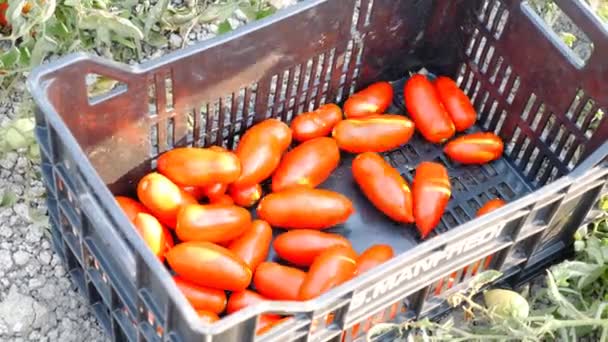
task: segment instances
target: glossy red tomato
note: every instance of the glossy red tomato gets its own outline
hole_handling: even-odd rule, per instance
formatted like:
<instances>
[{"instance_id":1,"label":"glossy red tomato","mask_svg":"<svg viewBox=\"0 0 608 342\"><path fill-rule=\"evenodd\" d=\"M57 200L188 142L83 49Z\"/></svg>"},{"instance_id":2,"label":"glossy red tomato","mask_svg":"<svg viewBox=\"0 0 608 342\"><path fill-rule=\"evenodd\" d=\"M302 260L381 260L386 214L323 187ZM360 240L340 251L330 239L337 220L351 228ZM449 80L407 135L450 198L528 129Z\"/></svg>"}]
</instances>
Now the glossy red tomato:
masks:
<instances>
[{"instance_id":1,"label":"glossy red tomato","mask_svg":"<svg viewBox=\"0 0 608 342\"><path fill-rule=\"evenodd\" d=\"M362 191L374 206L386 215L397 222L410 223L414 221L413 212L413 203L412 194L409 186L398 170L394 168L387 162L379 154L371 152L367 152L358 155L352 162L352 174L355 181L359 186Z\"/></svg>"},{"instance_id":2,"label":"glossy red tomato","mask_svg":"<svg viewBox=\"0 0 608 342\"><path fill-rule=\"evenodd\" d=\"M322 232L315 230L299 229L289 231L280 235L274 240L273 245L275 252L283 259L297 266L310 266L313 262L315 258L325 250L333 246L339 246L352 247L350 241L344 237L338 234Z\"/></svg>"},{"instance_id":3,"label":"glossy red tomato","mask_svg":"<svg viewBox=\"0 0 608 342\"><path fill-rule=\"evenodd\" d=\"M198 315L199 315L199 319L200 317L204 323L210 324L215 322L219 320L220 318L218 315L212 312L205 310L196 310Z\"/></svg>"},{"instance_id":4,"label":"glossy red tomato","mask_svg":"<svg viewBox=\"0 0 608 342\"><path fill-rule=\"evenodd\" d=\"M241 167L239 159L234 153L226 151L219 151L215 149L190 147L182 147L173 149L162 154L158 159L157 165L158 171L166 176L177 184L188 186L206 186L215 183L230 183L238 179L241 173Z\"/></svg>"},{"instance_id":5,"label":"glossy red tomato","mask_svg":"<svg viewBox=\"0 0 608 342\"><path fill-rule=\"evenodd\" d=\"M177 237L183 241L206 241L218 243L231 241L240 236L251 226L251 215L248 210L234 205L216 204L203 205L195 204L185 206L179 213L176 230Z\"/></svg>"},{"instance_id":6,"label":"glossy red tomato","mask_svg":"<svg viewBox=\"0 0 608 342\"><path fill-rule=\"evenodd\" d=\"M341 108L335 104L325 104L314 111L300 114L293 119L291 124L291 128L293 132L293 139L300 142L329 135L336 124L342 120L343 116Z\"/></svg>"},{"instance_id":7,"label":"glossy red tomato","mask_svg":"<svg viewBox=\"0 0 608 342\"><path fill-rule=\"evenodd\" d=\"M260 220L254 220L249 228L245 233L235 240L231 242L228 248L230 250L244 261L254 273L260 263L264 261L267 258L272 238L272 229L267 222Z\"/></svg>"},{"instance_id":8,"label":"glossy red tomato","mask_svg":"<svg viewBox=\"0 0 608 342\"><path fill-rule=\"evenodd\" d=\"M343 120L335 126L332 135L338 144L339 148L350 153L375 152L385 152L396 148L407 143L411 138L415 130L413 122L406 117L398 115L387 114L385 115L375 115L362 118Z\"/></svg>"},{"instance_id":9,"label":"glossy red tomato","mask_svg":"<svg viewBox=\"0 0 608 342\"><path fill-rule=\"evenodd\" d=\"M455 127L449 115L442 104L436 90L431 82L424 75L416 74L407 81L404 87L405 104L410 115L415 123L417 128L426 140L435 143L440 143L449 139L455 134Z\"/></svg>"},{"instance_id":10,"label":"glossy red tomato","mask_svg":"<svg viewBox=\"0 0 608 342\"><path fill-rule=\"evenodd\" d=\"M286 153L274 174L272 178L272 191L275 192L281 191L294 186L304 186L313 188L324 182L338 166L340 161L340 151L335 140L328 137L321 137L306 141L287 153Z\"/></svg>"},{"instance_id":11,"label":"glossy red tomato","mask_svg":"<svg viewBox=\"0 0 608 342\"><path fill-rule=\"evenodd\" d=\"M229 186L229 193L231 197L235 204L247 208L251 207L257 203L262 196L262 188L259 183L254 185L241 188L234 186Z\"/></svg>"},{"instance_id":12,"label":"glossy red tomato","mask_svg":"<svg viewBox=\"0 0 608 342\"><path fill-rule=\"evenodd\" d=\"M391 246L383 244L378 244L372 246L359 255L357 259L357 274L361 274L389 260L394 257L394 252Z\"/></svg>"},{"instance_id":13,"label":"glossy red tomato","mask_svg":"<svg viewBox=\"0 0 608 342\"><path fill-rule=\"evenodd\" d=\"M319 189L314 189L303 187L295 187L279 192L270 194L262 198L257 208L257 216L266 221L272 226L288 229L325 229L345 222L354 211L353 206L351 201L343 195L329 190Z\"/></svg>"},{"instance_id":14,"label":"glossy red tomato","mask_svg":"<svg viewBox=\"0 0 608 342\"><path fill-rule=\"evenodd\" d=\"M482 132L477 132L470 134L461 136L449 142L444 148L444 152L453 160L462 164L484 164L499 159L502 155L504 148L503 140L494 133Z\"/></svg>"},{"instance_id":15,"label":"glossy red tomato","mask_svg":"<svg viewBox=\"0 0 608 342\"><path fill-rule=\"evenodd\" d=\"M198 203L195 198L181 189L166 177L158 173L152 173L146 174L139 182L137 188L137 195L142 204L161 222L171 228L175 228L177 221L177 215L182 206Z\"/></svg>"},{"instance_id":16,"label":"glossy red tomato","mask_svg":"<svg viewBox=\"0 0 608 342\"><path fill-rule=\"evenodd\" d=\"M6 12L8 7L8 2L4 2L0 3L0 27L2 26L6 26L8 23L6 16Z\"/></svg>"},{"instance_id":17,"label":"glossy red tomato","mask_svg":"<svg viewBox=\"0 0 608 342\"><path fill-rule=\"evenodd\" d=\"M225 310L227 302L226 294L223 290L215 289L198 285L188 281L178 276L174 276L174 280L177 286L193 307L197 310L205 310L218 314Z\"/></svg>"},{"instance_id":18,"label":"glossy red tomato","mask_svg":"<svg viewBox=\"0 0 608 342\"><path fill-rule=\"evenodd\" d=\"M299 295L299 300L308 300L316 297L349 280L355 275L357 254L352 248L341 246L334 246L325 250L316 258L310 267L300 288Z\"/></svg>"},{"instance_id":19,"label":"glossy red tomato","mask_svg":"<svg viewBox=\"0 0 608 342\"><path fill-rule=\"evenodd\" d=\"M433 162L421 162L416 169L413 184L414 214L416 224L423 240L438 225L443 214L447 206L451 193L451 186L447 170L443 165Z\"/></svg>"},{"instance_id":20,"label":"glossy red tomato","mask_svg":"<svg viewBox=\"0 0 608 342\"><path fill-rule=\"evenodd\" d=\"M139 234L151 250L159 259L162 263L164 261L166 250L167 252L169 246L174 243L171 241L166 240L171 237L170 232L164 232L168 229L162 225L155 217L148 213L140 212L135 217L133 222Z\"/></svg>"},{"instance_id":21,"label":"glossy red tomato","mask_svg":"<svg viewBox=\"0 0 608 342\"><path fill-rule=\"evenodd\" d=\"M171 268L180 276L189 281L199 285L223 290L238 291L242 291L249 286L252 277L252 273L248 266L238 257L233 253L227 249L209 242L192 241L181 243L172 248L166 255L167 260Z\"/></svg>"},{"instance_id":22,"label":"glossy red tomato","mask_svg":"<svg viewBox=\"0 0 608 342\"><path fill-rule=\"evenodd\" d=\"M484 215L501 207L505 205L506 203L502 199L497 198L490 200L487 202L477 211L476 216L478 217Z\"/></svg>"},{"instance_id":23,"label":"glossy red tomato","mask_svg":"<svg viewBox=\"0 0 608 342\"><path fill-rule=\"evenodd\" d=\"M440 76L435 79L434 85L440 100L447 111L455 126L456 131L463 131L471 127L475 124L477 115L470 100L467 96L450 77Z\"/></svg>"},{"instance_id":24,"label":"glossy red tomato","mask_svg":"<svg viewBox=\"0 0 608 342\"><path fill-rule=\"evenodd\" d=\"M253 126L247 130L240 140L236 150L236 154L240 159L242 167L242 171L240 177L232 184L238 188L242 188L255 185L260 183L272 175L276 168L279 164L283 153L288 147L291 142L291 131L287 125L275 119L269 119Z\"/></svg>"},{"instance_id":25,"label":"glossy red tomato","mask_svg":"<svg viewBox=\"0 0 608 342\"><path fill-rule=\"evenodd\" d=\"M219 196L214 198L213 200L210 200L210 204L232 205L234 205L235 204L233 200L230 196L226 194L223 194Z\"/></svg>"},{"instance_id":26,"label":"glossy red tomato","mask_svg":"<svg viewBox=\"0 0 608 342\"><path fill-rule=\"evenodd\" d=\"M246 307L254 305L264 301L270 300L269 299L251 290L245 289L247 290L237 292L233 292L228 299L228 303L226 307L226 313L230 314L240 310Z\"/></svg>"},{"instance_id":27,"label":"glossy red tomato","mask_svg":"<svg viewBox=\"0 0 608 342\"><path fill-rule=\"evenodd\" d=\"M135 218L138 213L149 213L148 209L144 205L137 201L131 198L124 196L115 196L115 199L118 203L121 208L125 213L128 219L132 222Z\"/></svg>"},{"instance_id":28,"label":"glossy red tomato","mask_svg":"<svg viewBox=\"0 0 608 342\"><path fill-rule=\"evenodd\" d=\"M393 89L390 83L386 82L376 82L349 97L344 104L344 113L347 118L357 118L377 114L383 114L391 104L393 99Z\"/></svg>"},{"instance_id":29,"label":"glossy red tomato","mask_svg":"<svg viewBox=\"0 0 608 342\"><path fill-rule=\"evenodd\" d=\"M298 292L306 276L305 272L293 267L285 266L272 262L264 262L259 265L253 278L253 282L257 291L264 296L270 299L281 300L298 300Z\"/></svg>"}]
</instances>

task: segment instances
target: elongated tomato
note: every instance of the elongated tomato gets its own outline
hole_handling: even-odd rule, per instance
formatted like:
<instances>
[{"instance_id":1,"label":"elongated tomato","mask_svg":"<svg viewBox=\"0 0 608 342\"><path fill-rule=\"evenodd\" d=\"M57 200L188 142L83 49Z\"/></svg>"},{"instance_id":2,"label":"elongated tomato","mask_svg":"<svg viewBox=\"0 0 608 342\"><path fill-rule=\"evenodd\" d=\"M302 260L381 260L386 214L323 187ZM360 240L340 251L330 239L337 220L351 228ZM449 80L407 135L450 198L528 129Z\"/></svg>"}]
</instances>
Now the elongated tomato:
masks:
<instances>
[{"instance_id":1,"label":"elongated tomato","mask_svg":"<svg viewBox=\"0 0 608 342\"><path fill-rule=\"evenodd\" d=\"M257 203L262 196L262 188L259 183L254 185L241 188L234 186L229 186L229 193L231 197L235 204L247 208L251 207Z\"/></svg>"},{"instance_id":2,"label":"elongated tomato","mask_svg":"<svg viewBox=\"0 0 608 342\"><path fill-rule=\"evenodd\" d=\"M333 246L321 253L314 261L310 267L300 288L299 295L299 300L308 300L316 297L349 280L355 275L357 255L353 249L349 247L339 246Z\"/></svg>"},{"instance_id":3,"label":"elongated tomato","mask_svg":"<svg viewBox=\"0 0 608 342\"><path fill-rule=\"evenodd\" d=\"M252 278L252 273L248 266L238 257L233 253L227 249L209 242L192 241L181 243L172 248L166 255L167 260L171 268L180 276L189 281L202 286L224 290L237 291L241 291L248 287Z\"/></svg>"},{"instance_id":4,"label":"elongated tomato","mask_svg":"<svg viewBox=\"0 0 608 342\"><path fill-rule=\"evenodd\" d=\"M238 292L233 292L230 296L226 308L226 312L229 314L240 310L246 307L254 305L264 301L270 300L269 299L251 290L246 289L246 290Z\"/></svg>"},{"instance_id":5,"label":"elongated tomato","mask_svg":"<svg viewBox=\"0 0 608 342\"><path fill-rule=\"evenodd\" d=\"M228 185L223 183L215 183L213 184L202 188L202 190L205 196L206 197L211 201L217 201L221 199L226 192L228 188Z\"/></svg>"},{"instance_id":6,"label":"elongated tomato","mask_svg":"<svg viewBox=\"0 0 608 342\"><path fill-rule=\"evenodd\" d=\"M234 205L234 203L233 198L226 194L223 194L219 196L214 198L215 199L210 200L210 204L232 205Z\"/></svg>"},{"instance_id":7,"label":"elongated tomato","mask_svg":"<svg viewBox=\"0 0 608 342\"><path fill-rule=\"evenodd\" d=\"M160 221L171 228L175 228L177 221L177 215L182 206L197 203L196 199L189 194L182 190L175 184L166 177L158 173L152 173L146 174L139 182L137 188L137 195L142 204Z\"/></svg>"},{"instance_id":8,"label":"elongated tomato","mask_svg":"<svg viewBox=\"0 0 608 342\"><path fill-rule=\"evenodd\" d=\"M253 282L257 291L264 296L270 299L281 300L298 300L298 292L306 276L305 272L293 267L285 266L272 262L263 262L258 267L254 276Z\"/></svg>"},{"instance_id":9,"label":"elongated tomato","mask_svg":"<svg viewBox=\"0 0 608 342\"><path fill-rule=\"evenodd\" d=\"M436 90L433 85L424 75L416 74L407 81L404 87L405 102L406 107L416 126L425 139L433 143L440 143L452 137L455 133L455 127L449 115L442 104Z\"/></svg>"},{"instance_id":10,"label":"elongated tomato","mask_svg":"<svg viewBox=\"0 0 608 342\"><path fill-rule=\"evenodd\" d=\"M325 250L333 246L339 246L352 247L348 239L338 234L322 232L315 230L300 229L289 231L280 235L274 240L273 245L275 251L281 258L297 266L310 266L313 262L315 258Z\"/></svg>"},{"instance_id":11,"label":"elongated tomato","mask_svg":"<svg viewBox=\"0 0 608 342\"><path fill-rule=\"evenodd\" d=\"M194 204L185 206L179 213L176 230L178 238L183 241L207 241L216 243L227 242L232 240L242 235L251 226L251 214L245 209L234 205L214 204L205 205Z\"/></svg>"},{"instance_id":12,"label":"elongated tomato","mask_svg":"<svg viewBox=\"0 0 608 342\"><path fill-rule=\"evenodd\" d=\"M131 198L124 196L115 196L115 199L130 221L133 221L138 213L149 213L148 209L144 205L137 201Z\"/></svg>"},{"instance_id":13,"label":"elongated tomato","mask_svg":"<svg viewBox=\"0 0 608 342\"><path fill-rule=\"evenodd\" d=\"M254 220L249 228L245 233L235 240L231 242L228 248L230 250L244 261L254 273L260 263L264 261L267 258L272 238L272 229L267 222L260 220Z\"/></svg>"},{"instance_id":14,"label":"elongated tomato","mask_svg":"<svg viewBox=\"0 0 608 342\"><path fill-rule=\"evenodd\" d=\"M478 217L484 215L501 207L505 205L506 203L502 199L497 198L490 200L487 202L477 211L476 216Z\"/></svg>"},{"instance_id":15,"label":"elongated tomato","mask_svg":"<svg viewBox=\"0 0 608 342\"><path fill-rule=\"evenodd\" d=\"M173 243L166 240L171 237L170 233L166 232L167 228L162 225L155 217L148 213L140 212L134 218L133 222L138 232L148 246L161 262L163 262L165 258L165 253L167 252L169 245Z\"/></svg>"},{"instance_id":16,"label":"elongated tomato","mask_svg":"<svg viewBox=\"0 0 608 342\"><path fill-rule=\"evenodd\" d=\"M392 102L393 98L393 89L390 83L386 82L376 82L349 97L344 104L344 113L347 118L355 118L385 113Z\"/></svg>"},{"instance_id":17,"label":"elongated tomato","mask_svg":"<svg viewBox=\"0 0 608 342\"><path fill-rule=\"evenodd\" d=\"M385 115L375 115L362 118L343 120L335 126L332 135L338 144L339 148L350 153L375 152L385 152L396 148L408 142L411 138L414 132L414 123L406 117L398 115L387 114Z\"/></svg>"},{"instance_id":18,"label":"elongated tomato","mask_svg":"<svg viewBox=\"0 0 608 342\"><path fill-rule=\"evenodd\" d=\"M197 310L206 310L218 314L225 310L227 302L226 294L223 290L215 289L198 285L188 281L178 276L174 276L174 280L177 286L193 307Z\"/></svg>"},{"instance_id":19,"label":"elongated tomato","mask_svg":"<svg viewBox=\"0 0 608 342\"><path fill-rule=\"evenodd\" d=\"M276 315L265 314L260 316L257 327L256 335L262 335L266 333L278 325L290 319L290 317L286 317L282 318Z\"/></svg>"},{"instance_id":20,"label":"elongated tomato","mask_svg":"<svg viewBox=\"0 0 608 342\"><path fill-rule=\"evenodd\" d=\"M321 137L306 141L287 153L286 153L274 174L272 178L272 191L275 192L281 191L294 186L304 186L313 188L324 182L338 166L340 159L340 152L337 144L334 139L327 137Z\"/></svg>"},{"instance_id":21,"label":"elongated tomato","mask_svg":"<svg viewBox=\"0 0 608 342\"><path fill-rule=\"evenodd\" d=\"M317 110L300 114L292 120L291 127L293 134L293 139L300 142L329 135L336 124L343 119L342 109L334 103L320 106Z\"/></svg>"},{"instance_id":22,"label":"elongated tomato","mask_svg":"<svg viewBox=\"0 0 608 342\"><path fill-rule=\"evenodd\" d=\"M499 159L502 155L504 148L503 140L494 133L482 132L477 132L462 136L461 136L449 142L444 148L444 152L453 160L462 164L482 164Z\"/></svg>"},{"instance_id":23,"label":"elongated tomato","mask_svg":"<svg viewBox=\"0 0 608 342\"><path fill-rule=\"evenodd\" d=\"M325 229L345 222L354 211L353 206L351 201L343 195L329 190L319 189L314 189L303 187L294 187L283 191L270 194L262 198L257 208L257 216L266 221L272 226L288 229Z\"/></svg>"},{"instance_id":24,"label":"elongated tomato","mask_svg":"<svg viewBox=\"0 0 608 342\"><path fill-rule=\"evenodd\" d=\"M372 246L363 252L357 259L357 274L361 274L389 260L394 256L394 252L391 246L382 244Z\"/></svg>"},{"instance_id":25,"label":"elongated tomato","mask_svg":"<svg viewBox=\"0 0 608 342\"><path fill-rule=\"evenodd\" d=\"M241 172L241 168L240 161L234 153L226 151L220 151L213 149L190 147L182 147L173 149L162 154L158 159L157 165L159 172L163 174L173 181L178 184L189 186L204 186L219 182L220 183L230 183L237 180Z\"/></svg>"},{"instance_id":26,"label":"elongated tomato","mask_svg":"<svg viewBox=\"0 0 608 342\"><path fill-rule=\"evenodd\" d=\"M247 130L240 140L236 150L236 154L240 159L242 167L242 171L240 177L232 184L238 188L242 188L255 185L260 183L272 175L276 168L279 164L283 153L289 146L291 142L291 131L287 125L275 119L268 119L257 124Z\"/></svg>"},{"instance_id":27,"label":"elongated tomato","mask_svg":"<svg viewBox=\"0 0 608 342\"><path fill-rule=\"evenodd\" d=\"M440 76L435 79L434 84L436 90L441 102L448 113L454 124L456 131L460 132L469 128L475 124L477 115L470 100L467 96L450 77Z\"/></svg>"},{"instance_id":28,"label":"elongated tomato","mask_svg":"<svg viewBox=\"0 0 608 342\"><path fill-rule=\"evenodd\" d=\"M395 221L405 223L410 223L414 221L413 212L413 203L412 194L409 186L405 180L398 171L385 161L378 153L367 152L358 155L352 162L352 173L355 181L366 196L376 208Z\"/></svg>"},{"instance_id":29,"label":"elongated tomato","mask_svg":"<svg viewBox=\"0 0 608 342\"><path fill-rule=\"evenodd\" d=\"M433 162L421 162L416 169L413 184L414 216L417 227L423 239L438 225L448 203L451 193L451 186L447 170L443 165Z\"/></svg>"},{"instance_id":30,"label":"elongated tomato","mask_svg":"<svg viewBox=\"0 0 608 342\"><path fill-rule=\"evenodd\" d=\"M204 322L208 324L214 323L215 322L219 320L220 318L217 314L206 310L196 310L199 317Z\"/></svg>"}]
</instances>

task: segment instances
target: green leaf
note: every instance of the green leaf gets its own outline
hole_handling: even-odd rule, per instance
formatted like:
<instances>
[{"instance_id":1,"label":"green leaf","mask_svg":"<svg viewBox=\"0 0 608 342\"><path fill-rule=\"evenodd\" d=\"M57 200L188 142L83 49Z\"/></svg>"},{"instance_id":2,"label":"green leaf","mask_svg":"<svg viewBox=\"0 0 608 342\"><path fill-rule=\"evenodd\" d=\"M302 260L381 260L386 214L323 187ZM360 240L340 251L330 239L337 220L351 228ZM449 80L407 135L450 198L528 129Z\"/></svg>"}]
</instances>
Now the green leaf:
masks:
<instances>
[{"instance_id":1,"label":"green leaf","mask_svg":"<svg viewBox=\"0 0 608 342\"><path fill-rule=\"evenodd\" d=\"M231 25L227 19L218 25L218 32L217 30L218 35L226 33L232 31L233 29Z\"/></svg>"},{"instance_id":2,"label":"green leaf","mask_svg":"<svg viewBox=\"0 0 608 342\"><path fill-rule=\"evenodd\" d=\"M5 68L7 69L12 67L18 63L20 59L21 52L18 47L14 47L8 51L0 56L0 68Z\"/></svg>"},{"instance_id":3,"label":"green leaf","mask_svg":"<svg viewBox=\"0 0 608 342\"><path fill-rule=\"evenodd\" d=\"M259 20L269 16L275 13L277 9L275 7L271 6L261 10L256 13L256 20Z\"/></svg>"},{"instance_id":4,"label":"green leaf","mask_svg":"<svg viewBox=\"0 0 608 342\"><path fill-rule=\"evenodd\" d=\"M150 11L145 21L144 28L144 36L147 38L153 26L162 18L164 14L167 10L169 4L169 0L159 0L153 8Z\"/></svg>"},{"instance_id":5,"label":"green leaf","mask_svg":"<svg viewBox=\"0 0 608 342\"><path fill-rule=\"evenodd\" d=\"M147 43L155 47L162 47L167 46L168 42L167 38L163 35L153 30L149 32L148 36Z\"/></svg>"},{"instance_id":6,"label":"green leaf","mask_svg":"<svg viewBox=\"0 0 608 342\"><path fill-rule=\"evenodd\" d=\"M224 21L231 16L236 10L238 5L236 1L230 1L223 4L213 4L204 9L202 13L199 17L199 21L202 23L207 23L215 21Z\"/></svg>"},{"instance_id":7,"label":"green leaf","mask_svg":"<svg viewBox=\"0 0 608 342\"><path fill-rule=\"evenodd\" d=\"M138 40L143 40L144 35L141 29L133 24L130 20L110 13L98 10L91 10L91 13L85 16L81 22L81 29L98 30L102 29L105 30L109 30L124 38L132 38Z\"/></svg>"},{"instance_id":8,"label":"green leaf","mask_svg":"<svg viewBox=\"0 0 608 342\"><path fill-rule=\"evenodd\" d=\"M247 18L248 20L252 21L257 19L258 12L254 6L250 3L245 1L246 2L242 2L239 4L239 8Z\"/></svg>"},{"instance_id":9,"label":"green leaf","mask_svg":"<svg viewBox=\"0 0 608 342\"><path fill-rule=\"evenodd\" d=\"M606 195L602 197L599 202L599 206L600 210L602 210L608 212L608 195Z\"/></svg>"},{"instance_id":10,"label":"green leaf","mask_svg":"<svg viewBox=\"0 0 608 342\"><path fill-rule=\"evenodd\" d=\"M55 40L48 36L45 35L37 40L31 53L30 66L33 67L41 64L44 59L48 54L57 50L58 45Z\"/></svg>"},{"instance_id":11,"label":"green leaf","mask_svg":"<svg viewBox=\"0 0 608 342\"><path fill-rule=\"evenodd\" d=\"M567 32L560 32L560 36L562 40L568 47L572 48L577 39L577 37L571 33Z\"/></svg>"},{"instance_id":12,"label":"green leaf","mask_svg":"<svg viewBox=\"0 0 608 342\"><path fill-rule=\"evenodd\" d=\"M0 199L0 207L9 207L16 203L18 198L16 194L7 190L8 191L5 191Z\"/></svg>"}]
</instances>

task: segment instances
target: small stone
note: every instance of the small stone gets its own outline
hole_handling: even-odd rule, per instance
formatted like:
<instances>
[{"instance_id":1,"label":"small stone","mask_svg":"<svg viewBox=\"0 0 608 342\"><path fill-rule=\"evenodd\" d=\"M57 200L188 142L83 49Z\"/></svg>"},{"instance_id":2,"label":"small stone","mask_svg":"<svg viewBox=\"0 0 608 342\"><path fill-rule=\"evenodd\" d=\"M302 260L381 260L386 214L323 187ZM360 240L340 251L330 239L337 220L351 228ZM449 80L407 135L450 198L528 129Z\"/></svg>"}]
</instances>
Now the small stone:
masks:
<instances>
[{"instance_id":1,"label":"small stone","mask_svg":"<svg viewBox=\"0 0 608 342\"><path fill-rule=\"evenodd\" d=\"M32 243L39 242L42 237L42 229L33 225L30 225L26 234L25 238L27 242Z\"/></svg>"},{"instance_id":2,"label":"small stone","mask_svg":"<svg viewBox=\"0 0 608 342\"><path fill-rule=\"evenodd\" d=\"M41 252L40 253L38 257L41 262L46 265L50 264L52 257L51 253L48 251L45 250Z\"/></svg>"},{"instance_id":3,"label":"small stone","mask_svg":"<svg viewBox=\"0 0 608 342\"><path fill-rule=\"evenodd\" d=\"M13 229L7 225L0 224L0 236L4 238L8 238L12 236L13 234Z\"/></svg>"},{"instance_id":4,"label":"small stone","mask_svg":"<svg viewBox=\"0 0 608 342\"><path fill-rule=\"evenodd\" d=\"M17 215L21 218L28 220L29 220L29 212L28 205L25 203L16 203L13 207L13 209Z\"/></svg>"},{"instance_id":5,"label":"small stone","mask_svg":"<svg viewBox=\"0 0 608 342\"><path fill-rule=\"evenodd\" d=\"M177 34L173 33L172 33L169 38L170 47L173 48L178 48L182 46L183 41L182 37Z\"/></svg>"},{"instance_id":6,"label":"small stone","mask_svg":"<svg viewBox=\"0 0 608 342\"><path fill-rule=\"evenodd\" d=\"M12 268L13 266L13 262L10 251L6 250L0 250L0 269L4 270L8 270Z\"/></svg>"},{"instance_id":7,"label":"small stone","mask_svg":"<svg viewBox=\"0 0 608 342\"><path fill-rule=\"evenodd\" d=\"M9 333L20 335L24 335L28 333L32 326L36 317L36 312L34 311L34 307L37 303L31 297L23 295L19 293L16 286L12 286L7 297L4 301L0 303L0 321L4 322L8 329Z\"/></svg>"},{"instance_id":8,"label":"small stone","mask_svg":"<svg viewBox=\"0 0 608 342\"><path fill-rule=\"evenodd\" d=\"M13 256L15 263L17 266L21 266L26 265L30 258L30 255L26 252L21 250L14 253Z\"/></svg>"},{"instance_id":9,"label":"small stone","mask_svg":"<svg viewBox=\"0 0 608 342\"><path fill-rule=\"evenodd\" d=\"M0 161L0 167L7 170L12 170L16 164L18 159L18 154L15 152L9 152L5 154L5 156Z\"/></svg>"},{"instance_id":10,"label":"small stone","mask_svg":"<svg viewBox=\"0 0 608 342\"><path fill-rule=\"evenodd\" d=\"M28 287L33 290L36 289L37 289L43 286L46 280L44 277L35 277L37 278L33 278L28 281Z\"/></svg>"}]
</instances>

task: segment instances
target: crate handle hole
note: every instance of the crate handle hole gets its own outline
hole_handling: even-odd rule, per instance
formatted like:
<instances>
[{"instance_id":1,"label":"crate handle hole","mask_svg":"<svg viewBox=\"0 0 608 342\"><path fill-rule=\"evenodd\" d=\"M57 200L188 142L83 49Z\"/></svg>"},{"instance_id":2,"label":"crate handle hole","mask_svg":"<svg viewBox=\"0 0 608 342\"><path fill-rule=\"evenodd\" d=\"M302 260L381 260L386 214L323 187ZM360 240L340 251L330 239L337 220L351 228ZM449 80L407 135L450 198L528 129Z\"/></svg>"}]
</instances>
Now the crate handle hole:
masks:
<instances>
[{"instance_id":1,"label":"crate handle hole","mask_svg":"<svg viewBox=\"0 0 608 342\"><path fill-rule=\"evenodd\" d=\"M87 89L87 95L89 103L92 106L108 100L115 97L123 94L127 92L128 88L127 84L112 78L103 75L92 73L88 73L85 77L85 81Z\"/></svg>"}]
</instances>

